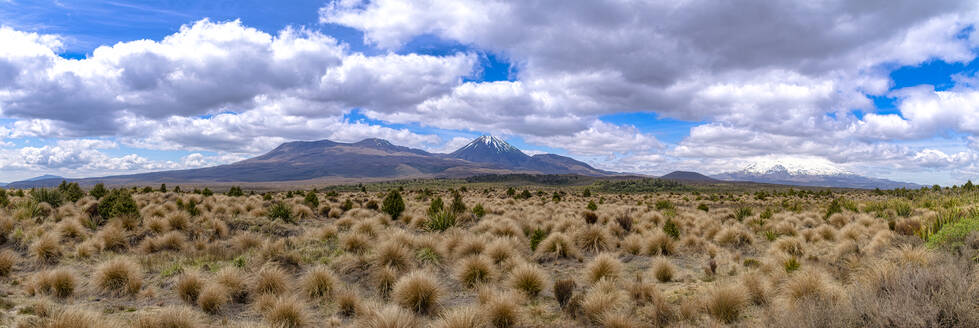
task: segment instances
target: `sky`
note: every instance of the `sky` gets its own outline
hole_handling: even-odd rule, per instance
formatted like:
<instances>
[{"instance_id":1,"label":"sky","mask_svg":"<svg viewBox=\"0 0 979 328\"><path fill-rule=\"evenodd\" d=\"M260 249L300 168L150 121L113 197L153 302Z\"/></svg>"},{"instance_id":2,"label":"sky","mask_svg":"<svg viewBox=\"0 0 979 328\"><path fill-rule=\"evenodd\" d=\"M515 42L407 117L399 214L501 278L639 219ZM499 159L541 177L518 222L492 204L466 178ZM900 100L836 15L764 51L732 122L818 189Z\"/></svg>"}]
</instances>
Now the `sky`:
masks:
<instances>
[{"instance_id":1,"label":"sky","mask_svg":"<svg viewBox=\"0 0 979 328\"><path fill-rule=\"evenodd\" d=\"M570 156L607 170L658 175L686 169L709 174L736 171L753 163L779 161L828 165L865 176L946 186L979 178L979 36L979 3L972 1L835 0L821 1L652 1L480 0L192 1L0 0L0 181L9 182L46 174L85 177L201 167L229 163L267 152L284 141L329 139L349 143L373 137L434 152L450 152L482 134L497 135L530 154L553 153Z\"/></svg>"}]
</instances>

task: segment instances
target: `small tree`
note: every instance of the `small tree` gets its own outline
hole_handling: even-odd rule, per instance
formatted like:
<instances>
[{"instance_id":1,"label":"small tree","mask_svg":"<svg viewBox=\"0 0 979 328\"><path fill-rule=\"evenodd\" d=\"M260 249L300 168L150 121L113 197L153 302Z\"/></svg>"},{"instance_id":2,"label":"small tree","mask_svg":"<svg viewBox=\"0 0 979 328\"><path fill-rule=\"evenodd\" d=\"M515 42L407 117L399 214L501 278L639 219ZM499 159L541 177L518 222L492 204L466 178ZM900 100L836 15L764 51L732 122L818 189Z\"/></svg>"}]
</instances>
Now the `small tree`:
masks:
<instances>
[{"instance_id":1,"label":"small tree","mask_svg":"<svg viewBox=\"0 0 979 328\"><path fill-rule=\"evenodd\" d=\"M9 206L10 203L9 198L5 189L0 188L0 207L5 207Z\"/></svg>"},{"instance_id":2,"label":"small tree","mask_svg":"<svg viewBox=\"0 0 979 328\"><path fill-rule=\"evenodd\" d=\"M975 187L973 183L970 178L964 186L963 184L963 189L967 191L972 191L976 188Z\"/></svg>"},{"instance_id":3,"label":"small tree","mask_svg":"<svg viewBox=\"0 0 979 328\"><path fill-rule=\"evenodd\" d=\"M405 209L405 204L401 195L397 189L390 191L387 195L383 201L382 210L385 213L389 214L393 220L397 220Z\"/></svg>"},{"instance_id":4,"label":"small tree","mask_svg":"<svg viewBox=\"0 0 979 328\"><path fill-rule=\"evenodd\" d=\"M85 193L77 183L67 183L66 181L62 181L61 185L59 185L58 190L63 196L64 199L71 202L75 202L84 197Z\"/></svg>"},{"instance_id":5,"label":"small tree","mask_svg":"<svg viewBox=\"0 0 979 328\"><path fill-rule=\"evenodd\" d=\"M319 200L317 195L314 191L310 191L305 195L304 202L305 204L311 208L315 209L319 207Z\"/></svg>"},{"instance_id":6,"label":"small tree","mask_svg":"<svg viewBox=\"0 0 979 328\"><path fill-rule=\"evenodd\" d=\"M450 206L450 210L454 213L462 213L466 211L467 206L466 206L460 193L458 192L453 192L453 198L452 202Z\"/></svg>"},{"instance_id":7,"label":"small tree","mask_svg":"<svg viewBox=\"0 0 979 328\"><path fill-rule=\"evenodd\" d=\"M284 202L275 202L269 209L268 213L268 217L273 220L279 219L285 222L290 223L295 223L294 217L292 215L292 210L290 206Z\"/></svg>"},{"instance_id":8,"label":"small tree","mask_svg":"<svg viewBox=\"0 0 979 328\"><path fill-rule=\"evenodd\" d=\"M104 184L102 183L98 183L93 187L89 193L92 196L97 199L100 199L105 196L108 192Z\"/></svg>"},{"instance_id":9,"label":"small tree","mask_svg":"<svg viewBox=\"0 0 979 328\"><path fill-rule=\"evenodd\" d=\"M232 197L239 197L244 196L244 192L240 186L232 186L229 190L226 195Z\"/></svg>"},{"instance_id":10,"label":"small tree","mask_svg":"<svg viewBox=\"0 0 979 328\"><path fill-rule=\"evenodd\" d=\"M586 207L588 210L593 211L597 210L597 204L592 200L590 200Z\"/></svg>"},{"instance_id":11,"label":"small tree","mask_svg":"<svg viewBox=\"0 0 979 328\"><path fill-rule=\"evenodd\" d=\"M51 207L56 208L62 205L64 199L61 193L56 189L51 189L42 188L38 189L34 189L30 192L32 199L38 202L43 202L48 203Z\"/></svg>"},{"instance_id":12,"label":"small tree","mask_svg":"<svg viewBox=\"0 0 979 328\"><path fill-rule=\"evenodd\" d=\"M591 197L591 193L590 189L587 188L583 190L582 196L585 197Z\"/></svg>"},{"instance_id":13,"label":"small tree","mask_svg":"<svg viewBox=\"0 0 979 328\"><path fill-rule=\"evenodd\" d=\"M168 191L165 183L162 183L159 190L162 193L166 193Z\"/></svg>"},{"instance_id":14,"label":"small tree","mask_svg":"<svg viewBox=\"0 0 979 328\"><path fill-rule=\"evenodd\" d=\"M441 197L437 197L431 201L428 211L429 216L431 216L443 210L444 206L443 199L442 201Z\"/></svg>"},{"instance_id":15,"label":"small tree","mask_svg":"<svg viewBox=\"0 0 979 328\"><path fill-rule=\"evenodd\" d=\"M101 199L98 205L99 212L103 217L107 219L129 215L136 216L140 213L137 206L129 191L125 189L114 189Z\"/></svg>"},{"instance_id":16,"label":"small tree","mask_svg":"<svg viewBox=\"0 0 979 328\"><path fill-rule=\"evenodd\" d=\"M203 196L208 197L213 195L213 193L209 188L205 187L201 193Z\"/></svg>"},{"instance_id":17,"label":"small tree","mask_svg":"<svg viewBox=\"0 0 979 328\"><path fill-rule=\"evenodd\" d=\"M515 189L513 187L509 187L506 192L506 195L509 197L514 197L516 193Z\"/></svg>"}]
</instances>

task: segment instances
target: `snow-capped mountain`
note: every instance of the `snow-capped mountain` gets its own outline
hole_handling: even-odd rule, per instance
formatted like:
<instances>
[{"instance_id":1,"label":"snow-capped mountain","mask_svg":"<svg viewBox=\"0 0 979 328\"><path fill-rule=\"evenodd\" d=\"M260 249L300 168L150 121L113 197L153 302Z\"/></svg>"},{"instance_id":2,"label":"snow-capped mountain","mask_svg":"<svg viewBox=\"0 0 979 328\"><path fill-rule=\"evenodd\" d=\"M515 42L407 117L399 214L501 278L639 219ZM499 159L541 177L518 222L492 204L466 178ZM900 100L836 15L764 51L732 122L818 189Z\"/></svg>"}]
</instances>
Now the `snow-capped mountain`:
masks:
<instances>
[{"instance_id":1,"label":"snow-capped mountain","mask_svg":"<svg viewBox=\"0 0 979 328\"><path fill-rule=\"evenodd\" d=\"M918 184L881 179L861 176L838 166L827 160L820 158L784 158L774 159L766 158L764 159L757 159L749 163L741 170L714 175L716 179L735 181L746 181L764 183L810 186L870 189L877 188L885 189L906 188L921 188Z\"/></svg>"},{"instance_id":2,"label":"snow-capped mountain","mask_svg":"<svg viewBox=\"0 0 979 328\"><path fill-rule=\"evenodd\" d=\"M481 136L468 144L449 154L448 157L466 160L472 162L497 164L502 166L515 167L525 166L532 158L507 142L494 136Z\"/></svg>"},{"instance_id":3,"label":"snow-capped mountain","mask_svg":"<svg viewBox=\"0 0 979 328\"><path fill-rule=\"evenodd\" d=\"M485 135L450 154L436 154L417 149L395 145L385 140L372 138L353 143L334 142L329 140L288 142L262 155L234 163L212 167L186 170L166 171L117 176L77 179L67 179L88 186L101 182L111 185L124 185L170 183L213 183L307 181L319 179L347 179L380 178L388 179L436 177L467 177L476 175L517 173L532 174L575 174L593 176L610 176L616 173L596 169L585 163L568 157L552 154L539 154L529 156L501 139ZM15 182L10 185L17 188L49 187L58 185L63 179L43 177L36 181Z\"/></svg>"}]
</instances>

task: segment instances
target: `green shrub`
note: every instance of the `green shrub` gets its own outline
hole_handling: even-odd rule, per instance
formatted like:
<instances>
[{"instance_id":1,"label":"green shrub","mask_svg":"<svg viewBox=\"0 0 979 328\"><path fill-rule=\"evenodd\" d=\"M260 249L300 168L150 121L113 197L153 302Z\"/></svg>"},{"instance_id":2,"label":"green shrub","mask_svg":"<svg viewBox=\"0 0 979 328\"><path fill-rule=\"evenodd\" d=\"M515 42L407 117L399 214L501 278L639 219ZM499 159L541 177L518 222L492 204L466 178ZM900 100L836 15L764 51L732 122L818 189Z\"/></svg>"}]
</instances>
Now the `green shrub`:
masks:
<instances>
[{"instance_id":1,"label":"green shrub","mask_svg":"<svg viewBox=\"0 0 979 328\"><path fill-rule=\"evenodd\" d=\"M753 215L752 209L749 207L738 207L735 211L734 216L738 221L742 221L745 218L749 217Z\"/></svg>"},{"instance_id":2,"label":"green shrub","mask_svg":"<svg viewBox=\"0 0 979 328\"><path fill-rule=\"evenodd\" d=\"M532 197L532 194L526 189L522 191L518 198L523 199L528 199Z\"/></svg>"},{"instance_id":3,"label":"green shrub","mask_svg":"<svg viewBox=\"0 0 979 328\"><path fill-rule=\"evenodd\" d=\"M667 235L674 239L678 239L679 237L680 232L678 227L674 221L670 219L667 219L663 226L663 232Z\"/></svg>"},{"instance_id":4,"label":"green shrub","mask_svg":"<svg viewBox=\"0 0 979 328\"><path fill-rule=\"evenodd\" d=\"M9 206L10 202L9 198L5 189L0 188L0 207L4 207L4 208Z\"/></svg>"},{"instance_id":5,"label":"green shrub","mask_svg":"<svg viewBox=\"0 0 979 328\"><path fill-rule=\"evenodd\" d=\"M435 197L430 203L430 205L427 213L428 213L429 216L432 216L439 212L443 211L444 207L444 203L441 197Z\"/></svg>"},{"instance_id":6,"label":"green shrub","mask_svg":"<svg viewBox=\"0 0 979 328\"><path fill-rule=\"evenodd\" d=\"M802 266L796 257L792 257L783 262L783 264L784 268L787 273L790 273L796 271Z\"/></svg>"},{"instance_id":7,"label":"green shrub","mask_svg":"<svg viewBox=\"0 0 979 328\"><path fill-rule=\"evenodd\" d=\"M709 212L709 208L707 204L706 203L702 203L698 205L697 209L705 212Z\"/></svg>"},{"instance_id":8,"label":"green shrub","mask_svg":"<svg viewBox=\"0 0 979 328\"><path fill-rule=\"evenodd\" d=\"M536 251L536 249L540 242L544 240L547 236L547 232L539 228L535 228L535 230L531 233L530 240L530 244L532 251Z\"/></svg>"},{"instance_id":9,"label":"green shrub","mask_svg":"<svg viewBox=\"0 0 979 328\"><path fill-rule=\"evenodd\" d=\"M232 186L226 194L227 196L234 197L240 197L244 196L244 193L241 187L237 186Z\"/></svg>"},{"instance_id":10,"label":"green shrub","mask_svg":"<svg viewBox=\"0 0 979 328\"><path fill-rule=\"evenodd\" d=\"M979 231L979 215L967 218L963 218L954 223L946 224L927 238L927 246L932 248L943 247L951 248L962 244L970 233L974 231Z\"/></svg>"},{"instance_id":11,"label":"green shrub","mask_svg":"<svg viewBox=\"0 0 979 328\"><path fill-rule=\"evenodd\" d=\"M340 209L344 212L348 211L353 208L353 204L352 200L348 199L347 199L341 204Z\"/></svg>"},{"instance_id":12,"label":"green shrub","mask_svg":"<svg viewBox=\"0 0 979 328\"><path fill-rule=\"evenodd\" d=\"M208 197L213 195L213 193L209 188L205 187L201 193L202 196Z\"/></svg>"},{"instance_id":13,"label":"green shrub","mask_svg":"<svg viewBox=\"0 0 979 328\"><path fill-rule=\"evenodd\" d=\"M472 212L476 217L481 217L485 216L485 210L482 205L483 204L477 204L477 205L473 207Z\"/></svg>"},{"instance_id":14,"label":"green shrub","mask_svg":"<svg viewBox=\"0 0 979 328\"><path fill-rule=\"evenodd\" d=\"M453 212L457 214L465 212L467 207L465 204L461 195L459 192L453 192L453 199L449 209Z\"/></svg>"},{"instance_id":15,"label":"green shrub","mask_svg":"<svg viewBox=\"0 0 979 328\"><path fill-rule=\"evenodd\" d=\"M655 207L658 211L659 210L675 209L675 206L671 201L663 199L665 200L659 200L655 202Z\"/></svg>"},{"instance_id":16,"label":"green shrub","mask_svg":"<svg viewBox=\"0 0 979 328\"><path fill-rule=\"evenodd\" d=\"M98 205L99 214L106 219L125 216L139 216L139 210L134 199L132 197L130 192L126 189L113 189L101 199Z\"/></svg>"},{"instance_id":17,"label":"green shrub","mask_svg":"<svg viewBox=\"0 0 979 328\"><path fill-rule=\"evenodd\" d=\"M905 201L893 201L892 206L898 216L906 217L910 217L913 211L913 207L909 202Z\"/></svg>"},{"instance_id":18,"label":"green shrub","mask_svg":"<svg viewBox=\"0 0 979 328\"><path fill-rule=\"evenodd\" d=\"M85 196L84 192L78 184L79 183L68 183L63 180L59 186L58 191L62 194L64 199L70 202L75 202Z\"/></svg>"},{"instance_id":19,"label":"green shrub","mask_svg":"<svg viewBox=\"0 0 979 328\"><path fill-rule=\"evenodd\" d=\"M292 210L290 206L284 202L276 202L269 208L268 213L268 217L272 220L278 219L288 223L295 223L294 217L292 215Z\"/></svg>"},{"instance_id":20,"label":"green shrub","mask_svg":"<svg viewBox=\"0 0 979 328\"><path fill-rule=\"evenodd\" d=\"M586 190L585 188L582 194L582 197L591 197L591 193L590 189L586 188Z\"/></svg>"},{"instance_id":21,"label":"green shrub","mask_svg":"<svg viewBox=\"0 0 979 328\"><path fill-rule=\"evenodd\" d=\"M593 211L597 210L598 207L597 206L595 202L590 200L587 206L586 207L588 210Z\"/></svg>"},{"instance_id":22,"label":"green shrub","mask_svg":"<svg viewBox=\"0 0 979 328\"><path fill-rule=\"evenodd\" d=\"M383 201L382 210L385 213L389 214L393 220L397 220L405 209L405 204L401 195L396 189L392 189L388 194Z\"/></svg>"},{"instance_id":23,"label":"green shrub","mask_svg":"<svg viewBox=\"0 0 979 328\"><path fill-rule=\"evenodd\" d=\"M317 194L313 191L309 191L305 196L304 200L304 204L313 209L315 209L319 207L319 200Z\"/></svg>"},{"instance_id":24,"label":"green shrub","mask_svg":"<svg viewBox=\"0 0 979 328\"><path fill-rule=\"evenodd\" d=\"M842 213L842 198L837 198L832 201L828 207L824 216L824 219L827 219L834 214L838 213Z\"/></svg>"},{"instance_id":25,"label":"green shrub","mask_svg":"<svg viewBox=\"0 0 979 328\"><path fill-rule=\"evenodd\" d=\"M428 229L431 231L437 231L441 232L446 230L450 228L455 225L456 221L456 214L451 211L441 210L436 212L429 215L429 220L427 223Z\"/></svg>"},{"instance_id":26,"label":"green shrub","mask_svg":"<svg viewBox=\"0 0 979 328\"><path fill-rule=\"evenodd\" d=\"M32 199L40 203L42 202L47 203L54 208L61 206L64 201L62 193L55 189L51 189L41 188L39 189L34 189L30 192Z\"/></svg>"},{"instance_id":27,"label":"green shrub","mask_svg":"<svg viewBox=\"0 0 979 328\"><path fill-rule=\"evenodd\" d=\"M516 194L515 188L509 187L506 192L506 195L509 197L514 197Z\"/></svg>"}]
</instances>

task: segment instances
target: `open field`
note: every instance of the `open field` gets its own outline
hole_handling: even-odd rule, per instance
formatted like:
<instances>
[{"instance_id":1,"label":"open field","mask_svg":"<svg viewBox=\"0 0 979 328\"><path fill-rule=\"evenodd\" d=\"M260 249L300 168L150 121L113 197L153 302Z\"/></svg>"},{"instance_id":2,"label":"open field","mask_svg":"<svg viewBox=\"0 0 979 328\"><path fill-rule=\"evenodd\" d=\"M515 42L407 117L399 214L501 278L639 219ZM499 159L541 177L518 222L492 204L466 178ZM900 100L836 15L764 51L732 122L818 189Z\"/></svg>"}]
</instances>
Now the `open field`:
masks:
<instances>
[{"instance_id":1,"label":"open field","mask_svg":"<svg viewBox=\"0 0 979 328\"><path fill-rule=\"evenodd\" d=\"M551 327L854 327L979 327L979 191L968 188L883 192L785 188L760 185L731 187L666 184L562 185L507 184L503 182L417 181L297 192L214 194L135 189L83 192L69 185L56 190L7 190L0 198L0 293L1 325L13 327Z\"/></svg>"}]
</instances>

